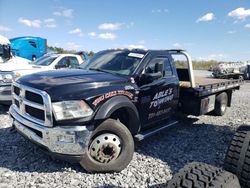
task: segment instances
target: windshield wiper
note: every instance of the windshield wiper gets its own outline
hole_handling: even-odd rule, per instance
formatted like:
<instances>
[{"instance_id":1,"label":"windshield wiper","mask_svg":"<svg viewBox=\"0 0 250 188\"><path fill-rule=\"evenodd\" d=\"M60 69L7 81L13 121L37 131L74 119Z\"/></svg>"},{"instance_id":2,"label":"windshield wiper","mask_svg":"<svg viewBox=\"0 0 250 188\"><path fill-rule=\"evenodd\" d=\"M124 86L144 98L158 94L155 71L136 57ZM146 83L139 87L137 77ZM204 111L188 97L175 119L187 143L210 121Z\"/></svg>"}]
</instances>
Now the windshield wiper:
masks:
<instances>
[{"instance_id":1,"label":"windshield wiper","mask_svg":"<svg viewBox=\"0 0 250 188\"><path fill-rule=\"evenodd\" d=\"M89 70L94 70L95 71L107 73L112 73L110 72L102 69L96 68L89 68Z\"/></svg>"}]
</instances>

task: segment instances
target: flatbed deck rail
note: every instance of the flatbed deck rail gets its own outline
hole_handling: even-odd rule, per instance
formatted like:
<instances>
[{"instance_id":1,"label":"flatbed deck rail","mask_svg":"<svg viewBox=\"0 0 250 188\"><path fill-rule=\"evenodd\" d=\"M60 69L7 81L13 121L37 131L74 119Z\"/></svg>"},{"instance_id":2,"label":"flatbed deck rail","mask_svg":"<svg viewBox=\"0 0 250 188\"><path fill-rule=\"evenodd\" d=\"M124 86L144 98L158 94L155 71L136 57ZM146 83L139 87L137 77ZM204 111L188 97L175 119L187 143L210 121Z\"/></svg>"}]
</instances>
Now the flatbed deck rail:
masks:
<instances>
[{"instance_id":1,"label":"flatbed deck rail","mask_svg":"<svg viewBox=\"0 0 250 188\"><path fill-rule=\"evenodd\" d=\"M216 93L229 89L239 89L240 87L244 82L245 81L240 79L236 80L223 80L221 79L217 81L219 82L211 83L207 82L207 84L202 85L202 84L200 85L196 88L191 88L195 90L195 95L198 96L204 96ZM209 79L205 79L208 81ZM211 80L215 80L213 79L211 79Z\"/></svg>"}]
</instances>

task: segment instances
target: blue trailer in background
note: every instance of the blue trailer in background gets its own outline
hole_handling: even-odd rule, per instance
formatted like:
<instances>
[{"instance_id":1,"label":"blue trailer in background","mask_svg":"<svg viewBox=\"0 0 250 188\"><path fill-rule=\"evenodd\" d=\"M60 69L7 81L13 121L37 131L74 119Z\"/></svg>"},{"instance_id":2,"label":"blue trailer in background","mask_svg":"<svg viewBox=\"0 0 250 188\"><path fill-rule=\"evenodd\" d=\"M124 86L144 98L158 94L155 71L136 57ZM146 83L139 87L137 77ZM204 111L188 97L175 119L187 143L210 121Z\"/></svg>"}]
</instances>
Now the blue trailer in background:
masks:
<instances>
[{"instance_id":1,"label":"blue trailer in background","mask_svg":"<svg viewBox=\"0 0 250 188\"><path fill-rule=\"evenodd\" d=\"M26 36L22 37L19 37L10 39L12 52L14 54L17 56L25 58L30 60L34 60L42 56L47 53L47 40L43 38L39 37Z\"/></svg>"}]
</instances>

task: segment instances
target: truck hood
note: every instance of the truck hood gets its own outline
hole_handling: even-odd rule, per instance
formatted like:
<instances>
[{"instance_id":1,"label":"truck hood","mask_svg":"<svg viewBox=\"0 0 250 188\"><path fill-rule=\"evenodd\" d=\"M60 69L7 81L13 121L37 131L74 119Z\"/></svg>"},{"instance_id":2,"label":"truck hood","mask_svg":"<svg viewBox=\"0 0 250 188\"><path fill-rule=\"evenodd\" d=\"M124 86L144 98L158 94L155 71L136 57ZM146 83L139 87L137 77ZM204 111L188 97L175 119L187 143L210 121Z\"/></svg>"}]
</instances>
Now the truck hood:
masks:
<instances>
[{"instance_id":1,"label":"truck hood","mask_svg":"<svg viewBox=\"0 0 250 188\"><path fill-rule=\"evenodd\" d=\"M53 69L52 66L48 65L49 66L43 66L32 64L30 64L30 69L37 69L44 70Z\"/></svg>"},{"instance_id":2,"label":"truck hood","mask_svg":"<svg viewBox=\"0 0 250 188\"><path fill-rule=\"evenodd\" d=\"M52 70L54 69L50 66L39 66L31 64L30 64L28 65L27 65L21 68L22 69L16 69L12 71L16 73L17 73L21 76L22 76L35 73L43 71L47 71L52 69Z\"/></svg>"},{"instance_id":3,"label":"truck hood","mask_svg":"<svg viewBox=\"0 0 250 188\"><path fill-rule=\"evenodd\" d=\"M87 70L71 69L67 69L63 70L56 70L40 72L33 74L24 76L18 79L17 82L18 83L34 88L46 91L51 97L52 101L65 100L77 100L90 97L97 95L101 92L105 92L108 87L120 86L130 82L130 79L124 77L118 76L112 74L93 71Z\"/></svg>"}]
</instances>

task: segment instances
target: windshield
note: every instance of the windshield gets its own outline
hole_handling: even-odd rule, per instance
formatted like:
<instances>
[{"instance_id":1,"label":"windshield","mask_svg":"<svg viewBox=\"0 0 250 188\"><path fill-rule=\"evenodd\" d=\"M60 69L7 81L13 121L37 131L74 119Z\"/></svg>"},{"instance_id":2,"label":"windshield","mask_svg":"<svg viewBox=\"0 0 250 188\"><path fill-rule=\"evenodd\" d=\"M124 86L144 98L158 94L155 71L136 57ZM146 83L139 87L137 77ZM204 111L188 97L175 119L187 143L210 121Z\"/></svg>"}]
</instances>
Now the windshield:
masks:
<instances>
[{"instance_id":1,"label":"windshield","mask_svg":"<svg viewBox=\"0 0 250 188\"><path fill-rule=\"evenodd\" d=\"M40 58L39 58L36 60L30 63L33 64L43 66L47 66L51 64L57 57L58 56L44 56Z\"/></svg>"},{"instance_id":2,"label":"windshield","mask_svg":"<svg viewBox=\"0 0 250 188\"><path fill-rule=\"evenodd\" d=\"M0 45L0 57L3 57L3 45Z\"/></svg>"},{"instance_id":3,"label":"windshield","mask_svg":"<svg viewBox=\"0 0 250 188\"><path fill-rule=\"evenodd\" d=\"M137 53L132 53L128 51L103 51L96 54L90 59L86 62L81 65L80 68L85 69L94 70L104 72L113 73L123 75L131 75L139 64L144 55L145 54Z\"/></svg>"},{"instance_id":4,"label":"windshield","mask_svg":"<svg viewBox=\"0 0 250 188\"><path fill-rule=\"evenodd\" d=\"M8 45L0 45L0 57L3 59L9 59L11 56L10 50L10 46Z\"/></svg>"}]
</instances>

